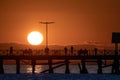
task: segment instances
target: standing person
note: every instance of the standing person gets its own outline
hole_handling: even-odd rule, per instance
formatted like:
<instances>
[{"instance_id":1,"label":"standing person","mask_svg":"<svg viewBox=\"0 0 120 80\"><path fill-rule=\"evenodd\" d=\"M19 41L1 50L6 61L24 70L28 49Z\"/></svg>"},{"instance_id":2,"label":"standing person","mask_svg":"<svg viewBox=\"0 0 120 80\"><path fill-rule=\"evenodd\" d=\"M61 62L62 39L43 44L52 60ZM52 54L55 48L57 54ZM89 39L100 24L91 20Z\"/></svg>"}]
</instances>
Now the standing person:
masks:
<instances>
[{"instance_id":1,"label":"standing person","mask_svg":"<svg viewBox=\"0 0 120 80\"><path fill-rule=\"evenodd\" d=\"M94 53L96 57L97 53L98 49L96 48L94 48Z\"/></svg>"},{"instance_id":2,"label":"standing person","mask_svg":"<svg viewBox=\"0 0 120 80\"><path fill-rule=\"evenodd\" d=\"M88 50L86 48L84 51L84 56L88 56Z\"/></svg>"},{"instance_id":3,"label":"standing person","mask_svg":"<svg viewBox=\"0 0 120 80\"><path fill-rule=\"evenodd\" d=\"M29 48L28 51L29 56L32 56L32 49Z\"/></svg>"},{"instance_id":4,"label":"standing person","mask_svg":"<svg viewBox=\"0 0 120 80\"><path fill-rule=\"evenodd\" d=\"M65 47L64 49L65 53L65 57L67 54L68 50L66 46Z\"/></svg>"},{"instance_id":5,"label":"standing person","mask_svg":"<svg viewBox=\"0 0 120 80\"><path fill-rule=\"evenodd\" d=\"M78 56L81 56L83 52L83 50L81 49L79 50L78 51Z\"/></svg>"},{"instance_id":6,"label":"standing person","mask_svg":"<svg viewBox=\"0 0 120 80\"><path fill-rule=\"evenodd\" d=\"M72 45L71 48L71 55L73 55L74 49Z\"/></svg>"},{"instance_id":7,"label":"standing person","mask_svg":"<svg viewBox=\"0 0 120 80\"><path fill-rule=\"evenodd\" d=\"M13 47L11 45L9 53L11 55L13 55Z\"/></svg>"},{"instance_id":8,"label":"standing person","mask_svg":"<svg viewBox=\"0 0 120 80\"><path fill-rule=\"evenodd\" d=\"M49 47L45 48L45 55L49 55L49 48L47 48Z\"/></svg>"}]
</instances>

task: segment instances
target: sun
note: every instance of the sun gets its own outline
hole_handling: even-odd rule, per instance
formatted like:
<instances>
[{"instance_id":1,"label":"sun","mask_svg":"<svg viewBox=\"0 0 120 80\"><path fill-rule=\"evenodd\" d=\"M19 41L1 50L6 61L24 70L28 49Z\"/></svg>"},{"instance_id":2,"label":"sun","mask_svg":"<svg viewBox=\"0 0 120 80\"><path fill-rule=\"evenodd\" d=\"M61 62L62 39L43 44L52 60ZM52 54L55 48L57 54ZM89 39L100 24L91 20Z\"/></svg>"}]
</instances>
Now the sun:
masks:
<instances>
[{"instance_id":1,"label":"sun","mask_svg":"<svg viewBox=\"0 0 120 80\"><path fill-rule=\"evenodd\" d=\"M40 32L36 31L33 31L29 33L27 37L28 42L32 45L37 45L41 44L43 40L43 36Z\"/></svg>"}]
</instances>

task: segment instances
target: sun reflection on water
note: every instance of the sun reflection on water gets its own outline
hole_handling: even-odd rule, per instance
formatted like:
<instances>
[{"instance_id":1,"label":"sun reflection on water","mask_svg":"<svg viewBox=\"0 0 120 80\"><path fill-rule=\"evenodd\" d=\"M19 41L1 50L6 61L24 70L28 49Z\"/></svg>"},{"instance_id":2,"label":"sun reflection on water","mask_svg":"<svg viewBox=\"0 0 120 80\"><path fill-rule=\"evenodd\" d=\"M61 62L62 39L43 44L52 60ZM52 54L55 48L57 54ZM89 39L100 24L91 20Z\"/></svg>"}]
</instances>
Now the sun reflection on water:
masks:
<instances>
[{"instance_id":1,"label":"sun reflection on water","mask_svg":"<svg viewBox=\"0 0 120 80\"><path fill-rule=\"evenodd\" d=\"M41 65L35 65L35 73L40 73L42 70L43 66ZM32 66L30 65L26 67L28 68L26 69L27 71L27 73L32 73Z\"/></svg>"}]
</instances>

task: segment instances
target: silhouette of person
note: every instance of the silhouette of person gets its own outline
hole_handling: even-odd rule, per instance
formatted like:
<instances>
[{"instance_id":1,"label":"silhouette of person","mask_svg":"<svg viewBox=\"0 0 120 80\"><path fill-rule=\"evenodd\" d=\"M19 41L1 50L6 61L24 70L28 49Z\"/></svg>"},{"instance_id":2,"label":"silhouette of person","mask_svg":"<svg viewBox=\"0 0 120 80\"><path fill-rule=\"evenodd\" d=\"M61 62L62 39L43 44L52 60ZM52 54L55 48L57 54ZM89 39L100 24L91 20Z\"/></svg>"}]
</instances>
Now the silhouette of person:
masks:
<instances>
[{"instance_id":1,"label":"silhouette of person","mask_svg":"<svg viewBox=\"0 0 120 80\"><path fill-rule=\"evenodd\" d=\"M25 56L28 51L26 48L24 51L23 49L23 55Z\"/></svg>"},{"instance_id":2,"label":"silhouette of person","mask_svg":"<svg viewBox=\"0 0 120 80\"><path fill-rule=\"evenodd\" d=\"M79 50L78 51L78 57L79 55L80 57L83 52L83 50L81 49Z\"/></svg>"},{"instance_id":3,"label":"silhouette of person","mask_svg":"<svg viewBox=\"0 0 120 80\"><path fill-rule=\"evenodd\" d=\"M99 49L95 48L94 47L95 57L97 54L97 50Z\"/></svg>"},{"instance_id":4,"label":"silhouette of person","mask_svg":"<svg viewBox=\"0 0 120 80\"><path fill-rule=\"evenodd\" d=\"M86 48L84 51L84 56L88 55L88 50Z\"/></svg>"},{"instance_id":5,"label":"silhouette of person","mask_svg":"<svg viewBox=\"0 0 120 80\"><path fill-rule=\"evenodd\" d=\"M65 47L64 49L65 53L65 57L67 54L68 50L66 46Z\"/></svg>"},{"instance_id":6,"label":"silhouette of person","mask_svg":"<svg viewBox=\"0 0 120 80\"><path fill-rule=\"evenodd\" d=\"M74 49L72 45L71 47L71 55L73 55L73 54Z\"/></svg>"},{"instance_id":7,"label":"silhouette of person","mask_svg":"<svg viewBox=\"0 0 120 80\"><path fill-rule=\"evenodd\" d=\"M32 56L32 49L29 48L28 51L29 56Z\"/></svg>"},{"instance_id":8,"label":"silhouette of person","mask_svg":"<svg viewBox=\"0 0 120 80\"><path fill-rule=\"evenodd\" d=\"M49 48L47 46L45 49L45 55L48 55L49 53Z\"/></svg>"},{"instance_id":9,"label":"silhouette of person","mask_svg":"<svg viewBox=\"0 0 120 80\"><path fill-rule=\"evenodd\" d=\"M13 55L13 47L11 45L9 54L12 55Z\"/></svg>"}]
</instances>

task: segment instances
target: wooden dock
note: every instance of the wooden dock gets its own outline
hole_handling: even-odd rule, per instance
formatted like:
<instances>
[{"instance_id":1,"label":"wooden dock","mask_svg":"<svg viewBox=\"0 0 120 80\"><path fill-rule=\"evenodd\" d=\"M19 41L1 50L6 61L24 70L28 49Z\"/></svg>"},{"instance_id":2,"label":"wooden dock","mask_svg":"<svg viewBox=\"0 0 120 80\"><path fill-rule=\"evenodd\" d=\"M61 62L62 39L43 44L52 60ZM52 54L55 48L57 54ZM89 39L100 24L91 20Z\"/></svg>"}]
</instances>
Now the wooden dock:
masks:
<instances>
[{"instance_id":1,"label":"wooden dock","mask_svg":"<svg viewBox=\"0 0 120 80\"><path fill-rule=\"evenodd\" d=\"M24 52L21 53L20 51L15 51L19 53L15 53L13 51L11 55L11 51L9 54L9 52L1 51L0 54L0 74L4 74L4 69L3 65L4 65L3 61L6 60L14 60L16 63L16 74L20 74L20 65L21 65L20 61L23 60L30 60L31 62L32 68L32 72L34 75L35 71L35 65L37 65L37 60L47 60L48 63L45 64L49 66L49 69L46 70L41 72L42 73L46 72L53 73L54 73L54 69L59 67L63 65L65 65L66 66L65 73L70 73L69 67L70 61L71 60L80 60L80 64L79 62L78 65L80 69L80 73L88 73L88 71L86 67L86 62L93 62L97 64L98 66L97 74L98 72L98 74L102 74L103 72L102 73L102 68L110 66L112 66L111 73L116 74L120 74L119 67L119 65L120 55L116 55L118 56L111 54L113 55L99 54L98 55L98 51L94 51L94 54L90 55L92 54L86 54L84 51L84 54L80 55L82 54L77 54L81 51L76 51L72 53L73 54L67 52L67 54L65 51L65 54L59 55L54 54L54 55L50 53L50 56L49 54L45 55L47 54L42 55L44 54L36 54L38 55L31 53L33 52L28 52L32 54L27 55L29 54L27 54L26 56ZM107 64L103 65L103 61L108 61L106 60L110 60L114 63L112 64ZM54 63L54 60L61 60L63 61L59 62ZM54 64L58 64L58 65L53 67Z\"/></svg>"}]
</instances>

